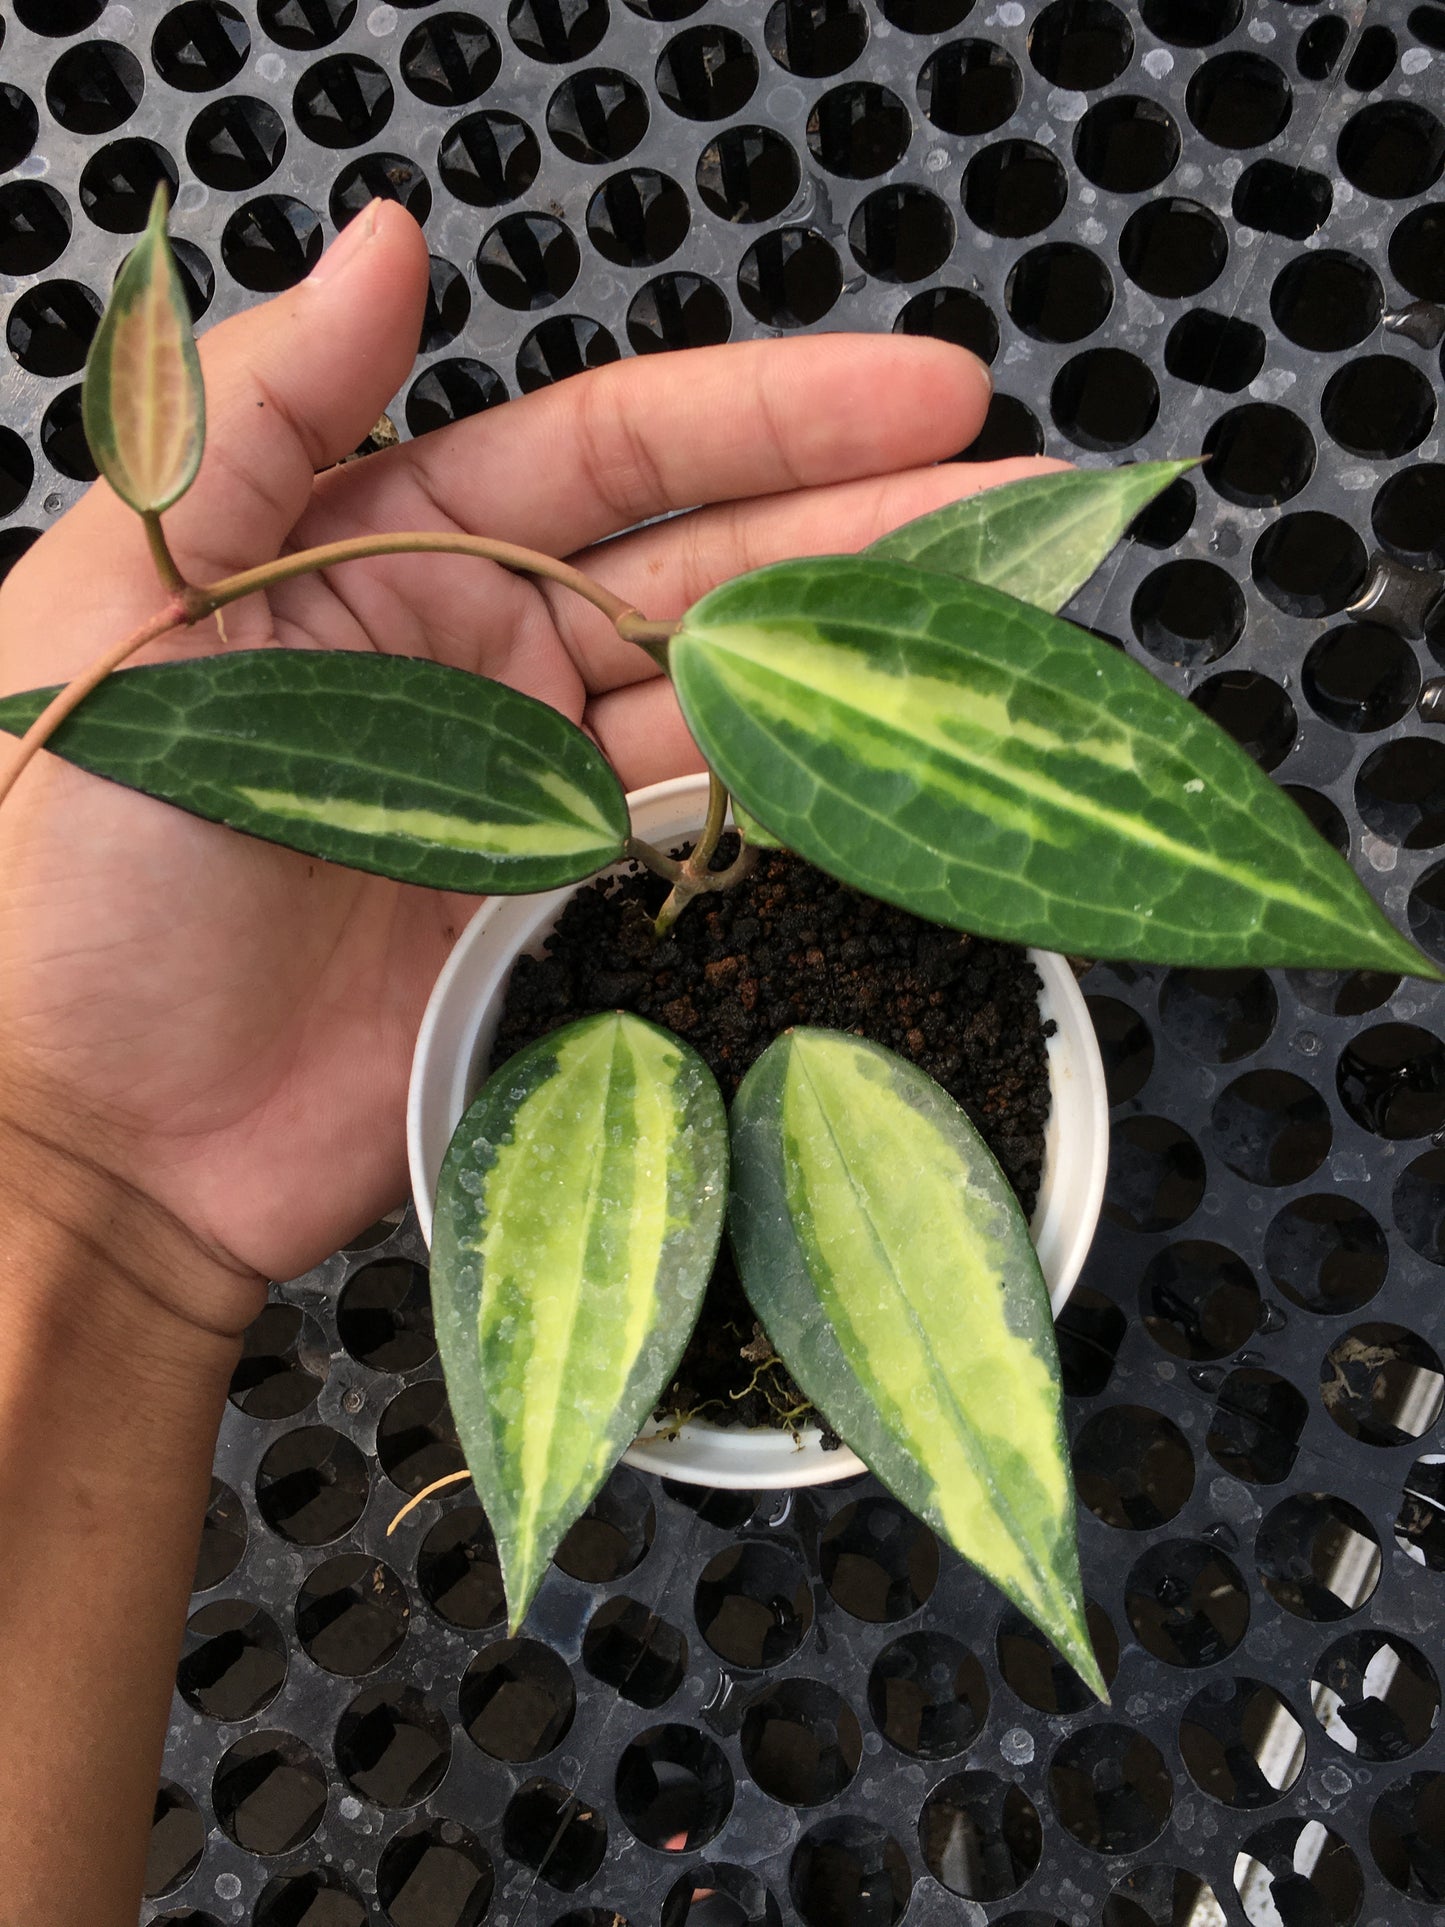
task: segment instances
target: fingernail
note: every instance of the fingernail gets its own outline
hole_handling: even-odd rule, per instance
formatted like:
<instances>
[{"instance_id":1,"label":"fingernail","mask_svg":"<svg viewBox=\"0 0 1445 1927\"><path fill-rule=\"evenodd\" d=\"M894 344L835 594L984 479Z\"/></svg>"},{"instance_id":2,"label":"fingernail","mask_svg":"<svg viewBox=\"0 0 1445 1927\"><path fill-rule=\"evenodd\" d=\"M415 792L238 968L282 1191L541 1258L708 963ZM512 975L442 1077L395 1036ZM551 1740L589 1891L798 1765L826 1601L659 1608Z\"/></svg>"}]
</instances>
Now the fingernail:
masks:
<instances>
[{"instance_id":1,"label":"fingernail","mask_svg":"<svg viewBox=\"0 0 1445 1927\"><path fill-rule=\"evenodd\" d=\"M329 282L346 269L362 252L366 244L376 233L382 200L378 197L372 199L348 224L323 254L307 278L310 285L321 285Z\"/></svg>"}]
</instances>

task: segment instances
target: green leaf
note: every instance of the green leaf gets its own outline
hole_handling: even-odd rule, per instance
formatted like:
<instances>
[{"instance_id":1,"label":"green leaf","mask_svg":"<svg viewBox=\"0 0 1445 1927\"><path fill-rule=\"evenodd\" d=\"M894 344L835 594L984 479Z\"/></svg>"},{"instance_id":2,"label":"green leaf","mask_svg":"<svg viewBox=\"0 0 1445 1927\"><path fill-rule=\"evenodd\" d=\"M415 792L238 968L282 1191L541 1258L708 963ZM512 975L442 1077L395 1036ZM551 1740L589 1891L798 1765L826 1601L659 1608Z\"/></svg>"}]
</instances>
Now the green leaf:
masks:
<instances>
[{"instance_id":1,"label":"green leaf","mask_svg":"<svg viewBox=\"0 0 1445 1927\"><path fill-rule=\"evenodd\" d=\"M780 841L743 807L734 801L732 811L734 824L744 842L757 849L779 849L783 847Z\"/></svg>"},{"instance_id":2,"label":"green leaf","mask_svg":"<svg viewBox=\"0 0 1445 1927\"><path fill-rule=\"evenodd\" d=\"M267 649L125 670L101 684L57 731L48 748L80 767L250 834L352 867L417 884L475 894L532 892L583 879L619 857L629 829L625 797L598 748L556 711L503 685L429 661L368 653ZM0 699L0 728L21 734L56 692L46 688Z\"/></svg>"},{"instance_id":3,"label":"green leaf","mask_svg":"<svg viewBox=\"0 0 1445 1927\"><path fill-rule=\"evenodd\" d=\"M693 1327L719 1245L727 1184L727 1129L721 1096L707 1067L681 1040L631 1015L611 1012L565 1027L524 1049L494 1074L459 1126L443 1165L437 1193L431 1276L438 1343L463 1449L496 1540L513 1629L522 1621L560 1538L591 1499L666 1387Z\"/></svg>"},{"instance_id":4,"label":"green leaf","mask_svg":"<svg viewBox=\"0 0 1445 1927\"><path fill-rule=\"evenodd\" d=\"M746 1075L732 1106L733 1180L728 1226L744 1288L780 1357L835 1430L901 1500L981 1569L1039 1626L1101 1697L1107 1697L1086 1629L1075 1536L1073 1483L1062 1423L1057 1354L1047 1290L1021 1211L1002 1173L963 1111L927 1075L881 1047L838 1032L796 1028L773 1043Z\"/></svg>"},{"instance_id":5,"label":"green leaf","mask_svg":"<svg viewBox=\"0 0 1445 1927\"><path fill-rule=\"evenodd\" d=\"M1076 954L1206 966L1283 965L1409 972L1439 980L1440 973L1389 925L1348 867L1229 736L1118 649L997 591L913 566L861 556L784 563L729 582L692 607L670 647L670 664L685 717L702 753L733 794L792 850L850 885L945 925Z\"/></svg>"},{"instance_id":6,"label":"green leaf","mask_svg":"<svg viewBox=\"0 0 1445 1927\"><path fill-rule=\"evenodd\" d=\"M1181 475L1197 465L1197 458L1136 464L1110 470L1055 472L987 489L910 522L873 543L865 553L950 573L997 589L1054 614L1105 560L1138 513Z\"/></svg>"},{"instance_id":7,"label":"green leaf","mask_svg":"<svg viewBox=\"0 0 1445 1927\"><path fill-rule=\"evenodd\" d=\"M205 439L204 391L187 300L166 231L167 191L163 184L156 187L146 231L123 265L87 358L82 401L84 431L96 466L122 500L141 513L156 513L177 501L191 485L199 467Z\"/></svg>"}]
</instances>

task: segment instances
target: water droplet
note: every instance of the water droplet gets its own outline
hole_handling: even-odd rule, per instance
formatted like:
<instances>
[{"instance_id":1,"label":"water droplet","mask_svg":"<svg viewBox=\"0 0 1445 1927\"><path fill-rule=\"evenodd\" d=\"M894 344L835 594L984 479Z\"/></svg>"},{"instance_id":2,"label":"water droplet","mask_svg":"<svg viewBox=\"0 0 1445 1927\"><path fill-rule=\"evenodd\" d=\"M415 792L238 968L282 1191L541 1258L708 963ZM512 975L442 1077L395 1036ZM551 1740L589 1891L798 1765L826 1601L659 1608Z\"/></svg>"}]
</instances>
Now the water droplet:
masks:
<instances>
[{"instance_id":1,"label":"water droplet","mask_svg":"<svg viewBox=\"0 0 1445 1927\"><path fill-rule=\"evenodd\" d=\"M1188 1368L1188 1376L1198 1389L1212 1395L1220 1389L1227 1375L1222 1367L1211 1365Z\"/></svg>"},{"instance_id":2,"label":"water droplet","mask_svg":"<svg viewBox=\"0 0 1445 1927\"><path fill-rule=\"evenodd\" d=\"M1284 1329L1288 1323L1287 1318L1281 1307L1273 1303L1266 1303L1263 1307L1256 1328L1262 1333L1276 1333Z\"/></svg>"}]
</instances>

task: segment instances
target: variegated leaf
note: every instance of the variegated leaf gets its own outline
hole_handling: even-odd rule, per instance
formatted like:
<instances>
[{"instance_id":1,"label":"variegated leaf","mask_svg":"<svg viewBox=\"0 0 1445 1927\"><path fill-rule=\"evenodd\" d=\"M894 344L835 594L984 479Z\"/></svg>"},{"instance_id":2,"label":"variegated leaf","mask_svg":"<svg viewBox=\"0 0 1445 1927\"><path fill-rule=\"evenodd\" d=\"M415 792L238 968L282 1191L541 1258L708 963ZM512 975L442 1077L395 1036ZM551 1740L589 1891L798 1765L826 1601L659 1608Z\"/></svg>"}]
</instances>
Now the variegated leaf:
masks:
<instances>
[{"instance_id":1,"label":"variegated leaf","mask_svg":"<svg viewBox=\"0 0 1445 1927\"><path fill-rule=\"evenodd\" d=\"M204 391L187 300L166 231L167 191L158 184L144 234L123 265L88 355L81 407L86 438L99 471L123 501L141 513L155 513L173 504L190 486L200 465L205 435Z\"/></svg>"},{"instance_id":2,"label":"variegated leaf","mask_svg":"<svg viewBox=\"0 0 1445 1927\"><path fill-rule=\"evenodd\" d=\"M412 883L475 894L520 894L581 880L620 857L629 826L626 802L616 777L594 744L555 710L496 682L425 660L357 652L267 649L123 670L99 686L59 728L47 747L82 768L240 830L348 866ZM22 733L56 692L46 688L0 699L0 729Z\"/></svg>"},{"instance_id":3,"label":"variegated leaf","mask_svg":"<svg viewBox=\"0 0 1445 1927\"><path fill-rule=\"evenodd\" d=\"M520 1052L492 1076L456 1131L439 1179L432 1251L432 1294L439 1348L463 1449L496 1539L513 1629L521 1622L563 1533L584 1510L668 1383L693 1327L719 1243L727 1188L727 1128L720 1092L705 1064L680 1039L631 1015L610 1012L564 1027Z\"/></svg>"},{"instance_id":4,"label":"variegated leaf","mask_svg":"<svg viewBox=\"0 0 1445 1927\"><path fill-rule=\"evenodd\" d=\"M899 527L872 544L864 553L946 572L995 588L1054 614L1101 564L1142 509L1196 463L1197 459L1140 463L1102 471L1071 470L1030 477L979 492Z\"/></svg>"},{"instance_id":5,"label":"variegated leaf","mask_svg":"<svg viewBox=\"0 0 1445 1927\"><path fill-rule=\"evenodd\" d=\"M686 720L705 757L738 801L789 848L848 884L949 926L1075 954L1205 966L1286 965L1407 972L1438 979L1440 973L1391 927L1345 863L1230 736L1119 650L1019 600L947 574L867 556L786 562L728 582L690 609L670 647L670 666Z\"/></svg>"},{"instance_id":6,"label":"variegated leaf","mask_svg":"<svg viewBox=\"0 0 1445 1927\"><path fill-rule=\"evenodd\" d=\"M842 1033L798 1028L778 1039L747 1073L732 1106L733 1180L728 1226L745 1290L780 1357L835 1430L901 1500L982 1570L1034 1621L1100 1697L1107 1697L1086 1628L1076 1546L1073 1485L1062 1423L1057 1353L1046 1287L1020 1209L996 1163L960 1108L925 1074L881 1047Z\"/></svg>"}]
</instances>

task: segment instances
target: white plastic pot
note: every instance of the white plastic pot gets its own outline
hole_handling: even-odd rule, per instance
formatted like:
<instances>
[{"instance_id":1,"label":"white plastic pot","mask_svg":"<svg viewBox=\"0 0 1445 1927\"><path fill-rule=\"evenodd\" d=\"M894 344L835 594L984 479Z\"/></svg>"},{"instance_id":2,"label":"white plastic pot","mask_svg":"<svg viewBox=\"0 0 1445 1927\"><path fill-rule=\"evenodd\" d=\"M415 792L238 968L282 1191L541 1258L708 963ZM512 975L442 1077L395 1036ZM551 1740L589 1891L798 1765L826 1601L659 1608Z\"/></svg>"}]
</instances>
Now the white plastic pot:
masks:
<instances>
[{"instance_id":1,"label":"white plastic pot","mask_svg":"<svg viewBox=\"0 0 1445 1927\"><path fill-rule=\"evenodd\" d=\"M481 1083L496 1035L512 965L521 954L541 955L543 942L577 885L536 896L488 899L463 931L433 991L418 1035L408 1099L408 1150L411 1179L422 1233L430 1244L436 1182L451 1136ZM1087 1254L1102 1201L1108 1153L1108 1110L1103 1069L1091 1020L1069 965L1051 952L1029 952L1042 980L1041 1011L1058 1026L1047 1047L1053 1104L1046 1132L1042 1181L1031 1229L1056 1315L1070 1293ZM628 1464L688 1483L753 1490L829 1483L864 1470L850 1450L823 1451L816 1428L805 1428L799 1441L778 1430L719 1426L695 1420L668 1437L651 1425L624 1454ZM706 778L685 777L651 786L628 797L635 834L665 849L696 834L705 810Z\"/></svg>"}]
</instances>

